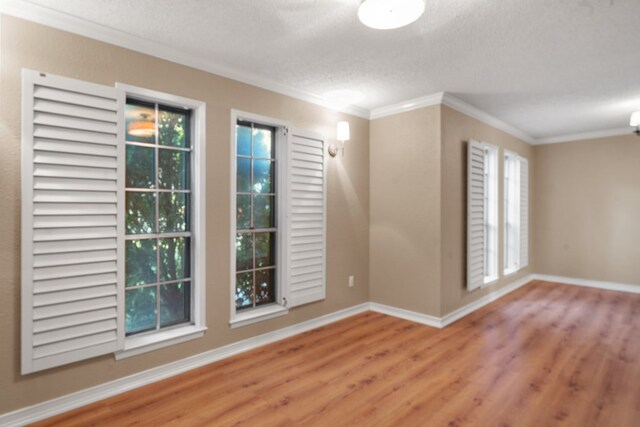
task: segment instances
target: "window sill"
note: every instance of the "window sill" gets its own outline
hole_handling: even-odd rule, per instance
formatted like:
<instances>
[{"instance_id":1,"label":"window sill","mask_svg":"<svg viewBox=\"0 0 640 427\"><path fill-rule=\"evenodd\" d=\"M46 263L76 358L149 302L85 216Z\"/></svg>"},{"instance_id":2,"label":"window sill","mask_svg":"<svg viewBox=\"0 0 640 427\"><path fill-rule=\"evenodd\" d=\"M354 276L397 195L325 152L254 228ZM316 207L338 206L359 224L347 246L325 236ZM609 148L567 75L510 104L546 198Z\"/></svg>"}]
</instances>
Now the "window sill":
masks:
<instances>
[{"instance_id":1,"label":"window sill","mask_svg":"<svg viewBox=\"0 0 640 427\"><path fill-rule=\"evenodd\" d=\"M490 277L485 277L483 286L486 287L490 286L496 283L499 279L499 277L497 276L492 276Z\"/></svg>"},{"instance_id":2,"label":"window sill","mask_svg":"<svg viewBox=\"0 0 640 427\"><path fill-rule=\"evenodd\" d=\"M513 268L504 270L504 275L505 277L516 273L521 269L519 267L515 267Z\"/></svg>"},{"instance_id":3,"label":"window sill","mask_svg":"<svg viewBox=\"0 0 640 427\"><path fill-rule=\"evenodd\" d=\"M285 315L288 313L289 309L277 304L272 304L264 307L253 309L249 311L237 313L229 323L229 324L232 329L248 325L262 321Z\"/></svg>"},{"instance_id":4,"label":"window sill","mask_svg":"<svg viewBox=\"0 0 640 427\"><path fill-rule=\"evenodd\" d=\"M206 327L192 325L188 325L183 327L179 327L155 333L127 338L123 350L115 353L116 360L119 360L138 355L150 351L177 344L202 337L207 329Z\"/></svg>"}]
</instances>

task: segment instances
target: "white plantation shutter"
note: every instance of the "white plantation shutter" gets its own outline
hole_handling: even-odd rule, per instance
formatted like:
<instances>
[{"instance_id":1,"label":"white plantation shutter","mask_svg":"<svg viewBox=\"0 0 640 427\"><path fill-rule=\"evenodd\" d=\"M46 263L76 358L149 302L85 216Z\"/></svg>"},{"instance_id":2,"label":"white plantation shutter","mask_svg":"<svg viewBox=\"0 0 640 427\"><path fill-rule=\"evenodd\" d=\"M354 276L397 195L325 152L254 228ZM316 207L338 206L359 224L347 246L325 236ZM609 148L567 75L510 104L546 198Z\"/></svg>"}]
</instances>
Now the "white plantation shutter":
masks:
<instances>
[{"instance_id":1,"label":"white plantation shutter","mask_svg":"<svg viewBox=\"0 0 640 427\"><path fill-rule=\"evenodd\" d=\"M125 99L113 88L25 70L23 74L22 257L22 373L29 373L116 351L122 344L123 319L119 304L124 298L117 284L125 268L119 268L122 258L122 247L117 238L123 224L123 194L118 189L124 173L122 149L118 142L118 133L122 126L119 112Z\"/></svg>"},{"instance_id":2,"label":"white plantation shutter","mask_svg":"<svg viewBox=\"0 0 640 427\"><path fill-rule=\"evenodd\" d=\"M485 211L484 207L485 201L485 158L484 147L482 143L471 140L468 145L467 193L467 290L473 290L482 287L484 283L484 271L485 221L484 217Z\"/></svg>"},{"instance_id":3,"label":"white plantation shutter","mask_svg":"<svg viewBox=\"0 0 640 427\"><path fill-rule=\"evenodd\" d=\"M321 138L299 131L294 131L290 139L288 161L288 174L289 192L287 212L287 229L288 243L287 257L288 261L286 290L288 306L291 307L325 299L326 237L326 175L324 142Z\"/></svg>"},{"instance_id":4,"label":"white plantation shutter","mask_svg":"<svg viewBox=\"0 0 640 427\"><path fill-rule=\"evenodd\" d=\"M528 246L529 242L528 237L528 223L529 201L528 163L527 159L520 157L520 238L520 254L519 267L522 268L528 266Z\"/></svg>"}]
</instances>

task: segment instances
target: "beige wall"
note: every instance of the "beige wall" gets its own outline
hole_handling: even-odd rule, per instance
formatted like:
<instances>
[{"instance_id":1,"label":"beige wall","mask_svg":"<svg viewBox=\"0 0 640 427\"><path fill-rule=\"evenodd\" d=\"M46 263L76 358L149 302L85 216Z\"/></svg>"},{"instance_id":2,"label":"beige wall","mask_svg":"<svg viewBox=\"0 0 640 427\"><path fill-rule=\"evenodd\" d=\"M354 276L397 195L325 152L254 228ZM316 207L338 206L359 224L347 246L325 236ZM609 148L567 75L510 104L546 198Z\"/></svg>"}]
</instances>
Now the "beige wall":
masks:
<instances>
[{"instance_id":1,"label":"beige wall","mask_svg":"<svg viewBox=\"0 0 640 427\"><path fill-rule=\"evenodd\" d=\"M370 298L375 302L439 317L451 312L534 272L534 256L530 239L529 266L514 274L501 278L494 285L470 292L466 288L466 168L467 144L470 139L480 140L500 147L499 159L503 159L504 149L515 152L528 159L532 169L534 162L532 146L504 132L448 107L437 105L374 120L370 125ZM503 272L503 230L499 228L499 271ZM530 219L534 207L533 183L530 179ZM503 196L503 180L499 178L499 201ZM499 224L503 221L503 207L499 204ZM499 173L503 177L503 161L499 161ZM530 222L530 236L534 230Z\"/></svg>"},{"instance_id":2,"label":"beige wall","mask_svg":"<svg viewBox=\"0 0 640 427\"><path fill-rule=\"evenodd\" d=\"M294 99L155 58L13 18L2 16L0 26L0 140L3 146L0 161L0 177L3 189L0 193L0 235L4 236L0 250L0 372L0 414L131 374L360 303L368 301L369 165L369 124L367 120L338 113ZM204 338L116 362L111 355L22 377L19 373L20 331L19 313L20 289L20 151L21 71L23 67L111 86L117 81L205 101L207 105L207 324L209 328ZM337 120L350 121L352 138L344 155L329 160L328 193L327 297L325 301L294 309L287 316L232 330L228 328L230 292L229 280L230 172L230 112L232 108L291 121L292 126L315 131L333 139ZM356 287L347 288L347 277L355 274Z\"/></svg>"},{"instance_id":3,"label":"beige wall","mask_svg":"<svg viewBox=\"0 0 640 427\"><path fill-rule=\"evenodd\" d=\"M631 134L627 136L536 146L534 175L536 196L534 249L537 273L621 283L640 285L640 138Z\"/></svg>"},{"instance_id":4,"label":"beige wall","mask_svg":"<svg viewBox=\"0 0 640 427\"><path fill-rule=\"evenodd\" d=\"M532 179L530 181L529 267L507 277L501 277L498 282L488 287L469 292L466 288L466 174L467 143L471 139L482 141L499 147L499 201L503 200L503 157L505 149L517 153L529 160L530 176L534 165L533 147L526 143L504 132L443 105L442 112L442 201L441 205L442 215L442 301L441 312L445 315L533 272L535 259L532 248L532 237L535 229L532 225L533 206L538 202L533 194ZM499 226L499 253L498 266L501 276L503 270L504 236L503 229ZM499 224L503 224L503 204L499 202Z\"/></svg>"},{"instance_id":5,"label":"beige wall","mask_svg":"<svg viewBox=\"0 0 640 427\"><path fill-rule=\"evenodd\" d=\"M372 301L436 316L440 314L440 113L440 106L433 106L374 120L370 123L370 215L370 295Z\"/></svg>"}]
</instances>

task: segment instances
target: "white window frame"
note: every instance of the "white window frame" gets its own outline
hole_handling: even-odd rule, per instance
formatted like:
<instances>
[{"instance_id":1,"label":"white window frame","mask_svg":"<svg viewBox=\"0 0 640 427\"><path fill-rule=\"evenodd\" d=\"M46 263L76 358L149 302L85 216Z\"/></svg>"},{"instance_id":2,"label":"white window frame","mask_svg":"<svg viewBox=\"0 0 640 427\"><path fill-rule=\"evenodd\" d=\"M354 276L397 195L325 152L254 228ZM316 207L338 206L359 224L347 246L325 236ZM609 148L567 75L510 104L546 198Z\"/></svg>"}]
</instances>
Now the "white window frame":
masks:
<instances>
[{"instance_id":1,"label":"white window frame","mask_svg":"<svg viewBox=\"0 0 640 427\"><path fill-rule=\"evenodd\" d=\"M287 269L286 239L287 221L288 216L286 207L287 183L287 156L290 136L288 131L290 127L287 121L232 109L230 125L230 207L230 305L230 327L235 328L286 315L289 310L286 306L286 285L285 281ZM236 208L237 173L236 166L237 140L236 127L238 120L269 126L276 128L275 143L276 158L275 162L276 188L276 227L277 231L276 242L276 302L259 307L237 311L235 299L236 291Z\"/></svg>"},{"instance_id":2,"label":"white window frame","mask_svg":"<svg viewBox=\"0 0 640 427\"><path fill-rule=\"evenodd\" d=\"M483 143L484 147L485 165L485 193L484 216L485 238L485 249L484 247L485 261L484 286L488 286L496 282L499 278L499 269L498 265L499 253L498 237L499 223L498 215L499 205L498 185L499 177L499 148L493 145L487 143Z\"/></svg>"},{"instance_id":3,"label":"white window frame","mask_svg":"<svg viewBox=\"0 0 640 427\"><path fill-rule=\"evenodd\" d=\"M206 301L206 261L205 257L206 231L206 182L205 178L206 168L206 157L205 153L206 139L206 103L204 102L116 82L116 88L123 91L125 97L131 97L141 101L153 102L191 110L192 142L191 195L191 221L192 243L191 261L192 275L192 322L183 326L178 326L143 334L124 337L124 349L115 354L116 359L121 359L190 340L202 337L207 329L205 305ZM119 236L120 241L124 242L125 236L124 226ZM123 175L126 167L123 160L120 171ZM124 194L124 179L122 179L120 191ZM122 133L120 144L125 145L124 137L125 132ZM120 309L124 314L125 306L124 301ZM125 334L123 324L121 334ZM121 286L126 286L122 281Z\"/></svg>"},{"instance_id":4,"label":"white window frame","mask_svg":"<svg viewBox=\"0 0 640 427\"><path fill-rule=\"evenodd\" d=\"M504 156L504 262L504 276L513 274L520 269L520 183L521 178L520 171L520 158L515 152L505 151ZM510 238L515 240L511 245L509 244Z\"/></svg>"}]
</instances>

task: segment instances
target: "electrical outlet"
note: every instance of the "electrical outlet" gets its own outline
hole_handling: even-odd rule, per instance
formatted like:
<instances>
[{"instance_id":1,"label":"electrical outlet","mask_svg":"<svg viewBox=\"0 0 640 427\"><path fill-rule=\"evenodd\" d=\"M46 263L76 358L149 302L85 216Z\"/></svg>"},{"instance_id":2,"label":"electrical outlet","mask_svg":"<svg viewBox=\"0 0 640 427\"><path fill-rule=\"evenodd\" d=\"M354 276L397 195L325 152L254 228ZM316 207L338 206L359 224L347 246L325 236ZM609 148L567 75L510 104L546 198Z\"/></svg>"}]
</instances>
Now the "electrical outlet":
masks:
<instances>
[{"instance_id":1,"label":"electrical outlet","mask_svg":"<svg viewBox=\"0 0 640 427\"><path fill-rule=\"evenodd\" d=\"M354 287L354 276L352 275L350 276L349 277L348 282L348 286L350 287Z\"/></svg>"}]
</instances>

